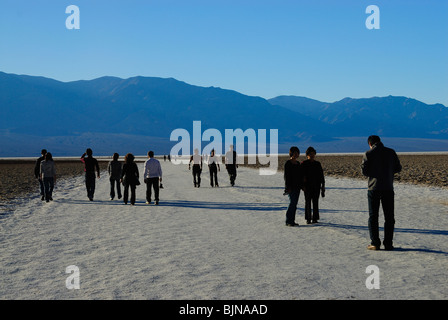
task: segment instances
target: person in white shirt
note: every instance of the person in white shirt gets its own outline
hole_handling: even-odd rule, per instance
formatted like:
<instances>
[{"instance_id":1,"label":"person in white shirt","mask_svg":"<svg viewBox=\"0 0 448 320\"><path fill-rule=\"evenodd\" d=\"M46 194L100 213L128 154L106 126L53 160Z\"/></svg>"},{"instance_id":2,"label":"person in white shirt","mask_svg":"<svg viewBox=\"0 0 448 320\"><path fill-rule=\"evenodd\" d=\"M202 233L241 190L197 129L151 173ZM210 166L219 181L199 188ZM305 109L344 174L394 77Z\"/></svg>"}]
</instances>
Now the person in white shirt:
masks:
<instances>
[{"instance_id":1,"label":"person in white shirt","mask_svg":"<svg viewBox=\"0 0 448 320\"><path fill-rule=\"evenodd\" d=\"M151 194L152 188L154 189L155 199L155 204L158 205L159 203L159 182L162 183L162 171L160 163L157 159L154 158L154 152L149 150L148 155L149 159L145 162L144 181L146 185L146 204L151 204Z\"/></svg>"},{"instance_id":2,"label":"person in white shirt","mask_svg":"<svg viewBox=\"0 0 448 320\"><path fill-rule=\"evenodd\" d=\"M195 148L194 153L195 154L190 157L189 168L190 171L191 167L191 162L193 162L193 169L192 174L193 172L194 187L200 187L201 179L200 175L201 177L203 159L201 155L199 154L199 150Z\"/></svg>"},{"instance_id":3,"label":"person in white shirt","mask_svg":"<svg viewBox=\"0 0 448 320\"><path fill-rule=\"evenodd\" d=\"M219 159L215 154L215 150L213 149L211 152L210 156L208 158L208 163L210 175L210 181L211 187L215 187L213 186L219 187L217 173L219 169L220 172Z\"/></svg>"}]
</instances>

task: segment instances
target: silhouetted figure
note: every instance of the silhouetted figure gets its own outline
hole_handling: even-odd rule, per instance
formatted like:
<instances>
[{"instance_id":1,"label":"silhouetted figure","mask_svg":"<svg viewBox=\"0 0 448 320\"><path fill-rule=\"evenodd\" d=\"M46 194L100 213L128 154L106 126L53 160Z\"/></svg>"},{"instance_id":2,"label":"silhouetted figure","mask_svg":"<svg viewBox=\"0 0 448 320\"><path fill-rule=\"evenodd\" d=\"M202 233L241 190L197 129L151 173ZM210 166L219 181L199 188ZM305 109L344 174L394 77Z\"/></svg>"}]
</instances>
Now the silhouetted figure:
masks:
<instances>
[{"instance_id":1,"label":"silhouetted figure","mask_svg":"<svg viewBox=\"0 0 448 320\"><path fill-rule=\"evenodd\" d=\"M123 198L124 204L128 204L129 194L129 189L131 190L131 194L130 201L131 205L134 205L136 200L136 187L139 183L139 173L137 165L134 161L135 157L130 153L126 154L124 163L122 168L121 181L124 186L124 191Z\"/></svg>"},{"instance_id":2,"label":"silhouetted figure","mask_svg":"<svg viewBox=\"0 0 448 320\"><path fill-rule=\"evenodd\" d=\"M214 148L211 152L210 156L208 159L208 164L210 176L210 181L211 187L215 187L213 186L219 187L218 180L217 172L220 171L219 160L219 158L215 155L215 151Z\"/></svg>"},{"instance_id":3,"label":"silhouetted figure","mask_svg":"<svg viewBox=\"0 0 448 320\"><path fill-rule=\"evenodd\" d=\"M56 180L56 171L54 161L53 162L52 154L48 152L45 156L45 160L42 160L40 166L40 173L44 186L44 191L46 203L53 200L52 195L54 189L54 185Z\"/></svg>"},{"instance_id":4,"label":"silhouetted figure","mask_svg":"<svg viewBox=\"0 0 448 320\"><path fill-rule=\"evenodd\" d=\"M113 200L115 196L115 185L117 190L118 199L122 198L120 181L122 168L122 163L118 161L119 155L118 153L114 153L113 158L113 160L109 162L108 166L108 170L110 183L110 200Z\"/></svg>"},{"instance_id":5,"label":"silhouetted figure","mask_svg":"<svg viewBox=\"0 0 448 320\"><path fill-rule=\"evenodd\" d=\"M309 147L306 151L307 160L302 162L302 168L304 179L303 188L305 196L305 218L308 224L313 223L317 223L320 217L319 214L319 197L321 193L323 198L325 195L325 180L323 170L320 162L315 160L316 151L313 147ZM311 207L313 207L312 214L311 213Z\"/></svg>"},{"instance_id":6,"label":"silhouetted figure","mask_svg":"<svg viewBox=\"0 0 448 320\"><path fill-rule=\"evenodd\" d=\"M233 150L233 145L230 145L229 150L226 154L225 157L225 163L226 169L229 175L230 181L231 186L234 186L237 175L238 161L238 157L236 151Z\"/></svg>"},{"instance_id":7,"label":"silhouetted figure","mask_svg":"<svg viewBox=\"0 0 448 320\"><path fill-rule=\"evenodd\" d=\"M85 181L87 192L87 196L91 202L93 201L95 189L96 177L99 179L100 177L100 172L99 165L97 159L93 157L92 149L88 148L85 153L81 156L81 160L84 164L85 176ZM97 175L95 178L95 172L96 171Z\"/></svg>"},{"instance_id":8,"label":"silhouetted figure","mask_svg":"<svg viewBox=\"0 0 448 320\"><path fill-rule=\"evenodd\" d=\"M41 156L36 160L34 172L35 176L39 183L40 189L41 201L45 200L45 193L43 181L40 174L41 166L40 167L41 162L45 159L45 155L46 155L47 151L46 149L42 149L41 152Z\"/></svg>"},{"instance_id":9,"label":"silhouetted figure","mask_svg":"<svg viewBox=\"0 0 448 320\"><path fill-rule=\"evenodd\" d=\"M368 137L369 150L365 152L361 166L363 174L368 177L368 195L369 217L368 224L371 243L367 248L370 250L379 250L381 243L379 236L379 225L378 220L380 203L382 206L385 220L384 227L384 239L383 244L386 250L393 250L393 236L395 220L394 219L394 190L393 186L394 174L400 172L402 168L398 156L394 150L385 147L378 136L373 135Z\"/></svg>"},{"instance_id":10,"label":"silhouetted figure","mask_svg":"<svg viewBox=\"0 0 448 320\"><path fill-rule=\"evenodd\" d=\"M301 164L297 160L300 155L300 151L298 147L294 146L290 148L289 154L290 158L285 164L284 169L285 192L289 197L290 202L286 214L286 226L298 226L299 224L295 222L296 211L300 193L300 189L302 188L303 180L303 174Z\"/></svg>"}]
</instances>

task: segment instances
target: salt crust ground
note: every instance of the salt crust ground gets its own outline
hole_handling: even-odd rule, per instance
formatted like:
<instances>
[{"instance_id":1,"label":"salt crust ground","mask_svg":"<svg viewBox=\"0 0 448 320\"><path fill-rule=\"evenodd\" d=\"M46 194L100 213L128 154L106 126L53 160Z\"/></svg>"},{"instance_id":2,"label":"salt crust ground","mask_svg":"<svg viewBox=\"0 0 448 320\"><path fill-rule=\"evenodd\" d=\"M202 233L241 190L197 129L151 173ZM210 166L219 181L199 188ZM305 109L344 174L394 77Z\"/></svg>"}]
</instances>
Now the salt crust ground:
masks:
<instances>
[{"instance_id":1,"label":"salt crust ground","mask_svg":"<svg viewBox=\"0 0 448 320\"><path fill-rule=\"evenodd\" d=\"M208 170L204 169L202 188L194 188L191 174L186 165L178 166L162 162L165 189L161 190L160 206L145 205L145 186L137 187L137 206L124 205L119 200L109 201L109 183L105 174L99 179L94 203L87 200L83 177L58 181L53 202L48 204L37 198L19 200L16 207L3 214L0 220L0 299L280 299L448 299L448 267L448 190L404 184L396 184L396 214L395 251L368 251L366 181L343 178L327 178L327 196L321 200L321 219L318 225L305 225L303 217L304 197L301 193L297 218L300 227L286 227L283 222L288 201L283 194L283 178L281 172L273 176L260 176L256 169L240 168L236 187L230 187L224 169L219 174L221 188L209 187ZM80 273L80 290L66 289L66 267L76 264ZM365 268L374 264L380 269L380 289L367 289L365 282L368 276ZM139 164L141 173L144 164Z\"/></svg>"}]
</instances>

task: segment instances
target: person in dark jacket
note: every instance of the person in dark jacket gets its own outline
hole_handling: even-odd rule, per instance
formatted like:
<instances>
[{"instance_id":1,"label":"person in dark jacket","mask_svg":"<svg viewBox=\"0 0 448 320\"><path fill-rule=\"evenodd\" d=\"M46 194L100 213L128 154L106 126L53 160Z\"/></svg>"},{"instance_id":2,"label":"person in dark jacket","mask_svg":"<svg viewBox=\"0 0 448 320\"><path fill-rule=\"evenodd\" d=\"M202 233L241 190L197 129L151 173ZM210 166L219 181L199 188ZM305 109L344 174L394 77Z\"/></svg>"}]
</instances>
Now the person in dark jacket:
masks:
<instances>
[{"instance_id":1,"label":"person in dark jacket","mask_svg":"<svg viewBox=\"0 0 448 320\"><path fill-rule=\"evenodd\" d=\"M119 155L118 153L114 153L113 158L113 160L109 162L108 166L108 170L110 183L110 200L113 200L115 196L115 184L117 191L118 199L121 199L122 195L121 193L120 180L121 176L122 166L121 162L118 161Z\"/></svg>"},{"instance_id":2,"label":"person in dark jacket","mask_svg":"<svg viewBox=\"0 0 448 320\"><path fill-rule=\"evenodd\" d=\"M234 186L237 175L237 171L239 160L238 156L235 150L233 145L229 145L229 150L225 155L225 159L224 157L225 162L225 166L227 171L229 175L230 181L231 186Z\"/></svg>"},{"instance_id":3,"label":"person in dark jacket","mask_svg":"<svg viewBox=\"0 0 448 320\"><path fill-rule=\"evenodd\" d=\"M306 151L307 160L302 162L302 167L304 178L305 209L305 218L308 224L313 223L317 223L319 219L319 197L321 193L324 198L325 194L325 180L323 170L320 162L315 160L316 151L313 147L309 147ZM311 205L313 208L313 212L311 215Z\"/></svg>"},{"instance_id":4,"label":"person in dark jacket","mask_svg":"<svg viewBox=\"0 0 448 320\"><path fill-rule=\"evenodd\" d=\"M41 152L41 157L40 157L36 160L35 167L34 171L35 177L38 181L39 182L41 199L42 201L45 200L45 190L44 186L43 181L41 178L40 169L41 171L41 162L46 159L45 158L47 151L46 149L42 149Z\"/></svg>"},{"instance_id":5,"label":"person in dark jacket","mask_svg":"<svg viewBox=\"0 0 448 320\"><path fill-rule=\"evenodd\" d=\"M45 193L45 198L46 202L48 202L53 200L52 196L54 187L56 180L56 172L55 165L52 156L53 155L49 152L45 154L45 159L41 161L40 168L40 173L42 182L43 181Z\"/></svg>"},{"instance_id":6,"label":"person in dark jacket","mask_svg":"<svg viewBox=\"0 0 448 320\"><path fill-rule=\"evenodd\" d=\"M394 187L393 189L394 174L400 172L402 168L396 152L392 149L385 147L378 136L373 135L368 137L369 150L365 152L361 166L363 175L368 176L368 197L369 217L368 224L371 243L367 248L370 250L379 250L381 243L379 236L379 229L378 220L380 203L382 206L385 219L384 228L384 239L383 244L386 250L393 250L393 236L395 220L394 219Z\"/></svg>"},{"instance_id":7,"label":"person in dark jacket","mask_svg":"<svg viewBox=\"0 0 448 320\"><path fill-rule=\"evenodd\" d=\"M303 182L303 174L301 164L297 160L300 155L300 151L298 147L294 146L290 148L289 154L290 158L285 164L284 169L285 194L288 194L290 202L286 214L286 226L298 226L299 224L295 222L295 218L300 192Z\"/></svg>"},{"instance_id":8,"label":"person in dark jacket","mask_svg":"<svg viewBox=\"0 0 448 320\"><path fill-rule=\"evenodd\" d=\"M121 177L120 181L124 184L124 191L123 198L124 204L128 204L129 192L129 187L131 190L131 194L130 201L131 205L135 205L136 195L136 186L140 184L139 181L139 173L137 165L134 161L135 157L129 152L125 157L125 162L122 169Z\"/></svg>"},{"instance_id":9,"label":"person in dark jacket","mask_svg":"<svg viewBox=\"0 0 448 320\"><path fill-rule=\"evenodd\" d=\"M97 159L93 157L92 149L88 148L85 153L81 156L81 160L84 164L85 178L86 187L87 191L87 195L90 201L93 201L94 196L96 179L95 176L95 170L97 173L97 178L100 179L100 172L99 165Z\"/></svg>"}]
</instances>

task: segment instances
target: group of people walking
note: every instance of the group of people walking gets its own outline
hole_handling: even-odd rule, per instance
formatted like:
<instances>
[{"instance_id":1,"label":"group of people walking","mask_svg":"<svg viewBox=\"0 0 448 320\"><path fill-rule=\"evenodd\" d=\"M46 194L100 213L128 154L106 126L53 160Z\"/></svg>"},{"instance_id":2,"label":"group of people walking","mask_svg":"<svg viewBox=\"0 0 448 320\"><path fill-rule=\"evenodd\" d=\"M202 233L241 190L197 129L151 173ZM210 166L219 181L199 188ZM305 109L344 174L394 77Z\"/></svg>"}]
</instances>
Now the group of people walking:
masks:
<instances>
[{"instance_id":1,"label":"group of people walking","mask_svg":"<svg viewBox=\"0 0 448 320\"><path fill-rule=\"evenodd\" d=\"M136 187L141 184L140 180L138 167L135 161L135 156L131 153L125 154L123 166L118 160L119 154L114 152L113 160L108 163L108 169L110 184L110 200L114 200L116 192L119 200L123 197L124 204L127 204L129 200L131 205L135 205L136 197ZM159 188L162 187L162 171L160 163L157 159L154 158L154 152L149 150L147 159L144 166L144 182L146 185L146 204L151 204L152 190L154 190L155 204L159 205ZM124 189L122 196L121 189L121 183Z\"/></svg>"},{"instance_id":2,"label":"group of people walking","mask_svg":"<svg viewBox=\"0 0 448 320\"><path fill-rule=\"evenodd\" d=\"M383 244L386 250L393 250L394 214L394 195L393 186L394 174L400 172L402 167L395 151L385 147L378 136L374 135L368 137L369 150L365 152L361 166L362 173L368 177L368 199L369 217L368 224L371 241L367 248L371 250L379 250L381 245L378 222L380 205L382 205L385 219ZM299 162L300 151L298 147L294 146L289 149L289 157L284 166L285 195L289 196L289 205L286 212L286 226L299 226L295 219L300 192L304 190L305 200L305 217L307 224L318 223L319 219L319 196L325 197L325 179L321 163L315 159L317 150L310 146L306 151L306 160ZM108 171L110 183L110 200L114 200L116 194L126 204L134 205L136 200L136 187L140 185L139 172L134 155L130 153L126 154L123 165L118 160L120 154L114 153L113 160L108 163ZM39 180L41 199L47 202L52 201L52 195L56 178L56 170L52 155L43 148L35 166L35 177ZM154 151L149 151L144 167L144 182L146 186L146 204L152 204L152 189L154 193L155 204L159 205L159 190L162 186L162 171L160 163L154 156ZM100 170L98 162L93 156L93 151L89 148L81 157L84 167L87 196L91 202L94 198L96 178L100 178ZM238 167L238 156L231 145L225 156L225 164L230 180L231 185L234 186ZM207 160L209 168L211 187L219 187L217 172L220 171L219 158L213 149ZM193 162L193 181L195 187L200 187L203 158L196 149L189 162L189 170ZM124 188L123 196L121 192L121 184Z\"/></svg>"},{"instance_id":3,"label":"group of people walking","mask_svg":"<svg viewBox=\"0 0 448 320\"><path fill-rule=\"evenodd\" d=\"M126 154L123 165L118 159L120 154L114 153L113 158L108 164L107 170L109 175L110 187L110 200L114 200L116 195L119 199L123 198L124 205L130 202L131 206L135 204L136 196L136 186L140 185L139 172L134 155L130 153ZM56 168L52 156L53 155L42 148L41 155L36 161L35 168L35 176L39 183L40 189L41 199L48 202L53 200L52 195L56 178ZM163 188L162 183L162 170L159 161L154 158L154 151L148 151L148 159L145 163L144 176L144 181L147 187L146 194L146 203L150 205L152 193L151 190L154 190L155 204L159 205L159 188ZM95 192L96 180L100 178L100 167L97 159L93 157L93 151L89 147L80 159L84 165L85 179L85 183L88 200L93 201ZM122 195L121 184L124 188Z\"/></svg>"},{"instance_id":4,"label":"group of people walking","mask_svg":"<svg viewBox=\"0 0 448 320\"><path fill-rule=\"evenodd\" d=\"M198 149L194 149L194 154L190 157L189 166L189 170L191 170L191 164L193 163L192 171L193 175L193 181L194 187L200 187L201 179L201 175L204 161L208 165L209 169L210 179L210 183L211 187L219 187L218 180L218 171L220 171L220 167L221 157L215 154L215 150L212 148L210 155L205 158L204 160L204 156L200 155ZM238 157L237 153L233 149L233 145L230 145L229 150L225 155L224 159L225 163L224 163L230 179L230 185L234 187L237 174L238 162Z\"/></svg>"},{"instance_id":5,"label":"group of people walking","mask_svg":"<svg viewBox=\"0 0 448 320\"><path fill-rule=\"evenodd\" d=\"M136 196L136 187L141 184L139 178L139 171L133 154L129 153L125 155L123 165L119 160L119 154L114 152L112 160L108 164L107 170L109 175L110 187L110 200L114 200L117 195L118 200L122 198L125 204L129 203L135 206ZM52 155L44 149L41 152L41 156L37 159L35 167L35 176L38 180L40 185L41 200L53 201L52 194L56 177L56 171ZM159 205L159 200L160 188L163 188L162 181L162 171L160 163L154 156L154 151L148 151L148 158L144 166L144 182L146 185L146 204L152 204L152 191L154 191L154 201L155 205ZM84 165L85 179L85 183L88 200L93 201L95 192L96 180L100 178L100 169L98 161L93 155L92 149L88 148L82 155L80 159ZM220 171L219 157L215 155L215 151L213 149L207 161L210 171L211 187L219 187L217 171ZM203 158L196 149L195 154L191 157L189 169L192 161L193 163L194 187L200 187ZM226 167L229 173L232 187L236 178L237 157L232 145L229 152L225 155Z\"/></svg>"}]
</instances>

